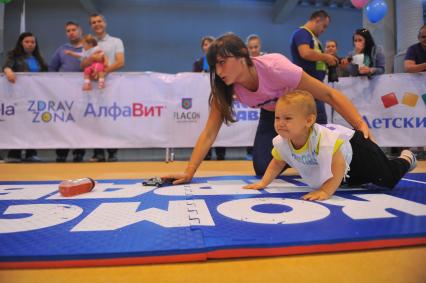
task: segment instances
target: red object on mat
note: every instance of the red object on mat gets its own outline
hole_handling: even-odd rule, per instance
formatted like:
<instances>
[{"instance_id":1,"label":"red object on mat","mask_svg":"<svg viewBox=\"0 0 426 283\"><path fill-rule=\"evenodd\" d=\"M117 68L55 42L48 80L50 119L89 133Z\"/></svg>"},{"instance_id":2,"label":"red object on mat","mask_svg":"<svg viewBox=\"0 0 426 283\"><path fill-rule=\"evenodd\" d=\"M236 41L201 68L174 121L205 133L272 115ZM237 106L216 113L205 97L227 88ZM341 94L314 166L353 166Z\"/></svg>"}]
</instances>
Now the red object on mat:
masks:
<instances>
[{"instance_id":1,"label":"red object on mat","mask_svg":"<svg viewBox=\"0 0 426 283\"><path fill-rule=\"evenodd\" d=\"M95 185L95 181L93 179L89 178L81 178L83 179L68 180L64 181L59 184L59 190L62 196L67 197L68 197L89 192L93 189Z\"/></svg>"}]
</instances>

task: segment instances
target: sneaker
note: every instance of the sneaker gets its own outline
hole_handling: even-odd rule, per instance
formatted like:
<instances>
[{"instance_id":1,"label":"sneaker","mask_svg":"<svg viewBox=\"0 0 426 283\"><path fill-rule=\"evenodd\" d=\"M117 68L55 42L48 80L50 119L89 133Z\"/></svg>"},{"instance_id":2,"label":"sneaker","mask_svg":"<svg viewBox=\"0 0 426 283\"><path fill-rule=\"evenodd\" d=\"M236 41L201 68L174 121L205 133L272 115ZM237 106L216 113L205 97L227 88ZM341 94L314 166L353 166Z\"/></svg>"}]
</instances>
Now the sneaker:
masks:
<instances>
[{"instance_id":1,"label":"sneaker","mask_svg":"<svg viewBox=\"0 0 426 283\"><path fill-rule=\"evenodd\" d=\"M417 161L416 157L413 152L412 152L409 150L403 150L400 155L400 158L405 157L409 159L410 166L408 172L409 172L415 169L417 165Z\"/></svg>"},{"instance_id":2,"label":"sneaker","mask_svg":"<svg viewBox=\"0 0 426 283\"><path fill-rule=\"evenodd\" d=\"M109 162L117 162L118 160L118 159L114 153L113 155L109 155L108 159L106 160Z\"/></svg>"},{"instance_id":3,"label":"sneaker","mask_svg":"<svg viewBox=\"0 0 426 283\"><path fill-rule=\"evenodd\" d=\"M38 156L34 155L35 156L26 157L24 161L30 163L37 163L42 161Z\"/></svg>"},{"instance_id":4,"label":"sneaker","mask_svg":"<svg viewBox=\"0 0 426 283\"><path fill-rule=\"evenodd\" d=\"M20 163L23 161L19 158L11 157L7 157L5 160L6 163Z\"/></svg>"},{"instance_id":5,"label":"sneaker","mask_svg":"<svg viewBox=\"0 0 426 283\"><path fill-rule=\"evenodd\" d=\"M75 154L77 155L74 155L73 162L83 162L83 155L79 154Z\"/></svg>"},{"instance_id":6,"label":"sneaker","mask_svg":"<svg viewBox=\"0 0 426 283\"><path fill-rule=\"evenodd\" d=\"M88 161L93 162L105 162L105 157L101 156L94 156Z\"/></svg>"},{"instance_id":7,"label":"sneaker","mask_svg":"<svg viewBox=\"0 0 426 283\"><path fill-rule=\"evenodd\" d=\"M60 156L59 155L56 159L56 162L61 163L67 162L66 161L66 157Z\"/></svg>"}]
</instances>

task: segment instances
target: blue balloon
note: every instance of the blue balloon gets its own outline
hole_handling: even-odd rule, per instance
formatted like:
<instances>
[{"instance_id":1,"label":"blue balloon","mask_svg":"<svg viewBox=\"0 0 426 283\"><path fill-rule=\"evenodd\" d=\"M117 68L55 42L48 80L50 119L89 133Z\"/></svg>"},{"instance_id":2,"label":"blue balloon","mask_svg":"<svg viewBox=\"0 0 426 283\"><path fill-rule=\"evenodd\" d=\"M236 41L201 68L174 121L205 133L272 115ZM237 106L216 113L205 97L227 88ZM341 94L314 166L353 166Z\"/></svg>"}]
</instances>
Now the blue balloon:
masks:
<instances>
[{"instance_id":1,"label":"blue balloon","mask_svg":"<svg viewBox=\"0 0 426 283\"><path fill-rule=\"evenodd\" d=\"M388 7L385 0L373 0L367 5L365 9L367 18L373 23L376 23L383 19L387 13Z\"/></svg>"}]
</instances>

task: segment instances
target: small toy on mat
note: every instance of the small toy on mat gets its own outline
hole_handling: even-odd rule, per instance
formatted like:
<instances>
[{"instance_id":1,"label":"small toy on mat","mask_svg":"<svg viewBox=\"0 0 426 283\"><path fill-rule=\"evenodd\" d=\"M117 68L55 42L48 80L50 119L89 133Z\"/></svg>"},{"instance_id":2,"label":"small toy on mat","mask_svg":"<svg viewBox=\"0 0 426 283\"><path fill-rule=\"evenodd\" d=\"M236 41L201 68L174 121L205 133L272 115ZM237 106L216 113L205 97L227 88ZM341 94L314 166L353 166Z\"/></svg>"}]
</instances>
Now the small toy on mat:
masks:
<instances>
[{"instance_id":1,"label":"small toy on mat","mask_svg":"<svg viewBox=\"0 0 426 283\"><path fill-rule=\"evenodd\" d=\"M160 187L164 185L170 185L177 179L169 178L154 177L149 179L148 179L142 182L142 185L145 186L155 186Z\"/></svg>"},{"instance_id":2,"label":"small toy on mat","mask_svg":"<svg viewBox=\"0 0 426 283\"><path fill-rule=\"evenodd\" d=\"M62 196L67 197L68 197L89 192L93 189L95 185L95 181L93 179L89 178L83 178L81 179L67 180L60 183L59 186L59 190Z\"/></svg>"}]
</instances>

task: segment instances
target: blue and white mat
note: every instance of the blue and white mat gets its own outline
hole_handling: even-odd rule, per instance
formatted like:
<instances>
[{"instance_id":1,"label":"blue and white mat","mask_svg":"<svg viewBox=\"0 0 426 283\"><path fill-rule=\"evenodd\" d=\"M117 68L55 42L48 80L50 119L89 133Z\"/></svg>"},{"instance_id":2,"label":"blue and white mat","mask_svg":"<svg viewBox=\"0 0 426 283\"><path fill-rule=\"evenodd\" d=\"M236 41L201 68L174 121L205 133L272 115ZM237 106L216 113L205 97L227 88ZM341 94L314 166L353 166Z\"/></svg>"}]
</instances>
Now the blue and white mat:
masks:
<instances>
[{"instance_id":1,"label":"blue and white mat","mask_svg":"<svg viewBox=\"0 0 426 283\"><path fill-rule=\"evenodd\" d=\"M30 268L121 265L166 262L199 261L215 258L226 258L315 253L419 245L426 245L426 174L408 174L393 191L381 191L374 188L339 189L330 200L319 202L302 201L300 197L310 190L296 177L285 177L276 180L267 189L257 191L241 189L243 185L255 181L256 177L236 176L197 178L191 184L158 188L141 186L141 180L100 180L92 192L69 198L61 197L58 192L59 181L39 182L0 182L0 268Z\"/></svg>"}]
</instances>

